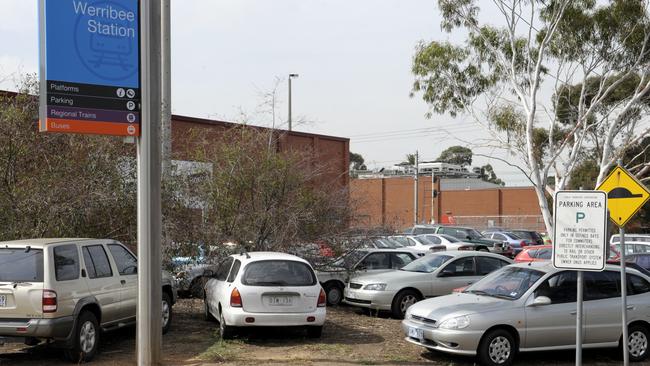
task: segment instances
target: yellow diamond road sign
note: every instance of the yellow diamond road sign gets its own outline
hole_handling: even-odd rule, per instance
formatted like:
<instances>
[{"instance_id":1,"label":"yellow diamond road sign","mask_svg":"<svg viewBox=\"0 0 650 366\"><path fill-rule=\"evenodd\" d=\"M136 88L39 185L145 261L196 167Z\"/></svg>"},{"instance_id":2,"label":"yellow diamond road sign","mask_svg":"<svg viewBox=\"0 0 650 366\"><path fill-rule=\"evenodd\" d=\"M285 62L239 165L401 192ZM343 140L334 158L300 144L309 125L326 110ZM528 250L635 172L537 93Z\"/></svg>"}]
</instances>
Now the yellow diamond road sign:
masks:
<instances>
[{"instance_id":1,"label":"yellow diamond road sign","mask_svg":"<svg viewBox=\"0 0 650 366\"><path fill-rule=\"evenodd\" d=\"M603 191L607 192L608 200L608 208L610 212L610 219L620 227L624 226L650 198L650 191L624 168L617 166L601 184L597 189Z\"/></svg>"}]
</instances>

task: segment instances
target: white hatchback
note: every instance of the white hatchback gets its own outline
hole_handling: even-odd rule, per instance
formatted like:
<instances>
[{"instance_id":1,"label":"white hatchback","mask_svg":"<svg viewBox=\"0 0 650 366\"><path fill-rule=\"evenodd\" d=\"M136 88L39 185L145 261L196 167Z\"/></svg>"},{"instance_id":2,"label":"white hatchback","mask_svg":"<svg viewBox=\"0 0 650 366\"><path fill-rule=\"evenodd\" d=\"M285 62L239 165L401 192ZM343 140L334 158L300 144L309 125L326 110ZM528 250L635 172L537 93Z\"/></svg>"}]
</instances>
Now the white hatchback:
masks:
<instances>
[{"instance_id":1,"label":"white hatchback","mask_svg":"<svg viewBox=\"0 0 650 366\"><path fill-rule=\"evenodd\" d=\"M215 271L206 271L206 276L210 277L205 286L205 315L208 320L218 319L222 339L231 338L237 327L272 326L282 327L289 326L305 326L309 337L318 338L321 334L326 315L326 296L310 264L302 258L288 254L273 252L253 252L232 255L221 261Z\"/></svg>"}]
</instances>

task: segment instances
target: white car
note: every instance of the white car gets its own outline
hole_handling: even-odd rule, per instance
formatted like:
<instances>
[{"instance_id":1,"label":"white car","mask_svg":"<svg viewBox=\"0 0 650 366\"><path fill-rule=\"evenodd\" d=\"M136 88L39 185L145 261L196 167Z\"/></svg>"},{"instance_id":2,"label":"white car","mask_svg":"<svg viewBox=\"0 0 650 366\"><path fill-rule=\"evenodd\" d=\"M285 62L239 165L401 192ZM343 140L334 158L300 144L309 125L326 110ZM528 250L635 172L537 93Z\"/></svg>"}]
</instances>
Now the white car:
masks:
<instances>
[{"instance_id":1,"label":"white car","mask_svg":"<svg viewBox=\"0 0 650 366\"><path fill-rule=\"evenodd\" d=\"M205 315L208 320L218 319L221 339L230 339L237 327L274 326L280 327L293 326L306 326L308 336L314 338L320 337L326 316L326 295L309 263L303 259L289 254L273 252L252 252L232 255L220 262L216 270L205 272L210 278L205 286Z\"/></svg>"},{"instance_id":2,"label":"white car","mask_svg":"<svg viewBox=\"0 0 650 366\"><path fill-rule=\"evenodd\" d=\"M435 246L441 247L437 245L429 240L423 235L420 236L405 235L401 236L394 236L388 237L395 241L404 246L404 249L407 249L412 252L419 256L423 256L431 252L431 248Z\"/></svg>"}]
</instances>

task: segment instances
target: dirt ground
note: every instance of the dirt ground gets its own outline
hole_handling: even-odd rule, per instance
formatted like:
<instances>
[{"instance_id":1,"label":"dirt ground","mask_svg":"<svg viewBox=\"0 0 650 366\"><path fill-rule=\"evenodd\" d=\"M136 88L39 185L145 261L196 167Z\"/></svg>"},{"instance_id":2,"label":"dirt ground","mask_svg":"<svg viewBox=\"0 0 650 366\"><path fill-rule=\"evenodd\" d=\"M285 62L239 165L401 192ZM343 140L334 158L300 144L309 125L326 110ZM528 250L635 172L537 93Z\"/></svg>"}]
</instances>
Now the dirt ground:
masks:
<instances>
[{"instance_id":1,"label":"dirt ground","mask_svg":"<svg viewBox=\"0 0 650 366\"><path fill-rule=\"evenodd\" d=\"M221 341L216 332L217 324L203 320L203 304L201 300L182 299L175 305L172 329L163 339L163 357L165 365L260 365L264 364L291 365L410 365L457 366L474 365L474 359L433 353L404 341L399 321L382 314L372 316L360 310L344 306L329 309L323 334L320 340L307 339L302 330L282 328L243 330L235 340ZM135 330L131 328L102 335L100 352L91 364L99 366L122 366L135 364ZM19 365L33 366L38 365L69 365L63 359L60 351L43 345L28 347L20 343L8 343L0 347L0 366ZM574 365L574 351L519 354L516 365ZM612 350L585 350L584 355L584 365L622 365ZM646 366L650 363L636 364Z\"/></svg>"}]
</instances>

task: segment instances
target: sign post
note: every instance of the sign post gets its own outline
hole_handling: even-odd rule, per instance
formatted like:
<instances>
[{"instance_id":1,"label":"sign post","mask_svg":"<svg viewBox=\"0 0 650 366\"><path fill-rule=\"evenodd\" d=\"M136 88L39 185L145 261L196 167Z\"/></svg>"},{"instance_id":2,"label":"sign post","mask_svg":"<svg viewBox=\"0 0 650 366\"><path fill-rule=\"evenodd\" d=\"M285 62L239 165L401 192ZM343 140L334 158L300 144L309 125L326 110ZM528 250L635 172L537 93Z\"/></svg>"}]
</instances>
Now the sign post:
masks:
<instances>
[{"instance_id":1,"label":"sign post","mask_svg":"<svg viewBox=\"0 0 650 366\"><path fill-rule=\"evenodd\" d=\"M599 191L560 191L555 194L553 249L552 264L557 268L577 270L576 344L576 365L582 365L583 315L583 271L601 271L605 269L607 234L607 197L605 192Z\"/></svg>"},{"instance_id":2,"label":"sign post","mask_svg":"<svg viewBox=\"0 0 650 366\"><path fill-rule=\"evenodd\" d=\"M138 194L137 198L138 254L137 359L138 365L156 365L160 363L162 337L161 232L161 147L160 132L161 110L161 0L39 0L40 99L39 112L39 131L126 136L137 137L137 156Z\"/></svg>"},{"instance_id":3,"label":"sign post","mask_svg":"<svg viewBox=\"0 0 650 366\"><path fill-rule=\"evenodd\" d=\"M621 270L620 274L621 284L626 284L626 263L625 232L625 225L650 198L650 191L631 174L621 166L621 161L619 160L618 165L599 186L598 189L607 192L608 198L608 204L610 212L610 219L619 226L620 242L620 258ZM621 309L622 317L622 339L624 363L625 366L629 365L628 339L626 286L621 285L621 289L622 305Z\"/></svg>"}]
</instances>

